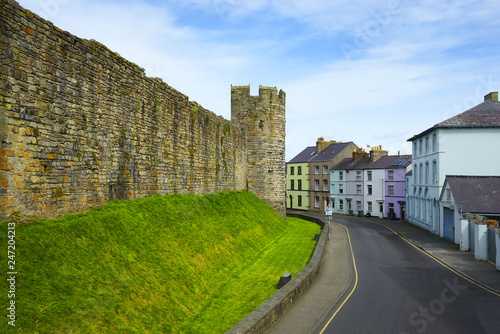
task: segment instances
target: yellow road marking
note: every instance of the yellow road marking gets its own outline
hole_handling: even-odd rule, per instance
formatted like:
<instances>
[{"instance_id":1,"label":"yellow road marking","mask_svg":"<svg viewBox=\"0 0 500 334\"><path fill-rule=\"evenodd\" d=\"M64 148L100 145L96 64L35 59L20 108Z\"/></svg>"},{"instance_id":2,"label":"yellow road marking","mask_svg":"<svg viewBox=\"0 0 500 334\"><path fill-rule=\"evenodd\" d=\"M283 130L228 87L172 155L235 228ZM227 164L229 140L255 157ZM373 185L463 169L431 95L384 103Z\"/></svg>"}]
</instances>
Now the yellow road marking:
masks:
<instances>
[{"instance_id":1,"label":"yellow road marking","mask_svg":"<svg viewBox=\"0 0 500 334\"><path fill-rule=\"evenodd\" d=\"M363 221L379 225L384 227L388 229L403 240L416 249L447 269L466 280L480 288L497 296L500 296L500 293L484 286L467 277L444 263L432 255L421 249L416 245L412 242L393 229L383 224L366 220L361 220ZM319 334L323 334L326 329L343 306L351 296L355 290L357 286L358 280L358 276L356 264L349 232L347 228L341 224L337 224L346 229L351 255L353 260L353 264L355 275L355 282L354 286L349 294L331 317L325 325Z\"/></svg>"},{"instance_id":2,"label":"yellow road marking","mask_svg":"<svg viewBox=\"0 0 500 334\"><path fill-rule=\"evenodd\" d=\"M353 262L353 264L355 275L355 282L354 286L349 294L346 298L338 308L326 324L321 331L320 334L322 334L326 329L337 314L353 293L357 286L358 280L358 275L356 265L356 263L353 251L350 237L348 229L344 226L340 224L337 224L341 226L346 229L350 249Z\"/></svg>"},{"instance_id":3,"label":"yellow road marking","mask_svg":"<svg viewBox=\"0 0 500 334\"><path fill-rule=\"evenodd\" d=\"M379 225L384 227L388 229L410 245L419 251L432 259L447 269L466 280L478 287L495 295L500 297L500 293L474 281L474 280L455 270L432 255L425 251L420 248L412 242L390 227L383 224L366 220L363 221Z\"/></svg>"}]
</instances>

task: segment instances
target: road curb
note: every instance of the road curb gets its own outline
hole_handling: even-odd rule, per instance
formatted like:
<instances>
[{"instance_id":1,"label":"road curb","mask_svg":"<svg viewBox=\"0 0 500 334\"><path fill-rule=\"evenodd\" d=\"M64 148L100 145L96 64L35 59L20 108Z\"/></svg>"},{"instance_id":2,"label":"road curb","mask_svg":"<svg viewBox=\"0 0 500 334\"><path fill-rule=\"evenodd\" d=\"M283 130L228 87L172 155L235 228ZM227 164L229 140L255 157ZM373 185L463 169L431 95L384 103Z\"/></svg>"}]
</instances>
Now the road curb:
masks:
<instances>
[{"instance_id":1,"label":"road curb","mask_svg":"<svg viewBox=\"0 0 500 334\"><path fill-rule=\"evenodd\" d=\"M339 296L333 303L330 308L326 311L324 315L312 331L311 331L307 334L314 334L320 327L325 321L331 313L338 305L340 301L344 298L348 291L352 288L353 284L354 271L353 268L353 260L352 255L349 248L349 243L345 246L347 246L347 253L349 254L350 270L350 278L349 282L346 286L346 287ZM335 223L333 220L333 223L337 225L342 226L341 224ZM346 238L347 236L347 229L346 231Z\"/></svg>"}]
</instances>

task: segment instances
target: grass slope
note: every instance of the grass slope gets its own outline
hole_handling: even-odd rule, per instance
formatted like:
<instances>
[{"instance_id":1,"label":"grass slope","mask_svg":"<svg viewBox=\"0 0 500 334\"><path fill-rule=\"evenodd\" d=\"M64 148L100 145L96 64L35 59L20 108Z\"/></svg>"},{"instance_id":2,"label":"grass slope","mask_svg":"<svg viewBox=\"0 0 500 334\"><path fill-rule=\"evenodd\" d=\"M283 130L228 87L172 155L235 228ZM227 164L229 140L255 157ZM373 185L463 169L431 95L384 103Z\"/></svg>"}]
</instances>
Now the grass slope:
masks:
<instances>
[{"instance_id":1,"label":"grass slope","mask_svg":"<svg viewBox=\"0 0 500 334\"><path fill-rule=\"evenodd\" d=\"M38 333L223 333L249 313L274 293L279 277L286 272L297 274L308 262L315 246L312 236L320 231L317 225L295 219L283 219L255 196L247 192L223 192L204 196L182 195L157 196L139 200L111 202L86 214L67 216L59 219L16 226L16 268L18 272L16 291L16 332ZM7 263L7 224L0 224L0 231L4 268ZM0 299L3 310L8 306L6 281L2 280ZM0 326L6 329L8 320L5 316Z\"/></svg>"}]
</instances>

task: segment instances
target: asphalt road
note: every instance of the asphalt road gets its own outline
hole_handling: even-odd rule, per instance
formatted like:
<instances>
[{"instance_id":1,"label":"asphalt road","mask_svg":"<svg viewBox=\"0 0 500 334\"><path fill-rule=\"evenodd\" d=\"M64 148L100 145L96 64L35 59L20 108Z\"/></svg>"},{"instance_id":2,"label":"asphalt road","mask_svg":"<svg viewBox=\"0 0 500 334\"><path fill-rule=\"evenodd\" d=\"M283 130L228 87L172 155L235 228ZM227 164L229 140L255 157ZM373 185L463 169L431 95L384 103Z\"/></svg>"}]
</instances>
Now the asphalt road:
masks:
<instances>
[{"instance_id":1,"label":"asphalt road","mask_svg":"<svg viewBox=\"0 0 500 334\"><path fill-rule=\"evenodd\" d=\"M379 333L383 334L394 333L402 334L409 333L457 333L500 333L500 297L462 275L447 268L418 248L411 245L386 227L365 221L336 219L335 222L344 225L348 230L350 238L356 276L352 288L315 333Z\"/></svg>"}]
</instances>

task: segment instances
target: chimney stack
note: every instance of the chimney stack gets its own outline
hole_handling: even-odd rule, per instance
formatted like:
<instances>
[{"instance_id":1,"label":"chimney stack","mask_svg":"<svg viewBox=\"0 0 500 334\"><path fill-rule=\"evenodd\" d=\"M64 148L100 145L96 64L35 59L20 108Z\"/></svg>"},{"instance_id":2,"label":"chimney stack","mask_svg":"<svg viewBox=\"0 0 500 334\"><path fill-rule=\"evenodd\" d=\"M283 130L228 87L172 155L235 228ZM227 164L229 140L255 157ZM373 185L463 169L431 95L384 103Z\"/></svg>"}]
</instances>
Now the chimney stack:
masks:
<instances>
[{"instance_id":1,"label":"chimney stack","mask_svg":"<svg viewBox=\"0 0 500 334\"><path fill-rule=\"evenodd\" d=\"M316 143L316 153L318 154L328 147L330 144L334 144L339 143L341 142L333 141L325 141L323 137L319 137Z\"/></svg>"},{"instance_id":2,"label":"chimney stack","mask_svg":"<svg viewBox=\"0 0 500 334\"><path fill-rule=\"evenodd\" d=\"M382 146L381 145L379 146L373 147L371 151L370 152L370 162L374 162L383 156L388 156L388 151L382 150Z\"/></svg>"},{"instance_id":3,"label":"chimney stack","mask_svg":"<svg viewBox=\"0 0 500 334\"><path fill-rule=\"evenodd\" d=\"M368 157L369 154L363 149L362 148L358 148L353 151L352 159L353 161L354 162L364 157Z\"/></svg>"},{"instance_id":4,"label":"chimney stack","mask_svg":"<svg viewBox=\"0 0 500 334\"><path fill-rule=\"evenodd\" d=\"M498 92L490 92L489 94L485 95L484 99L485 101L490 100L498 101Z\"/></svg>"}]
</instances>

